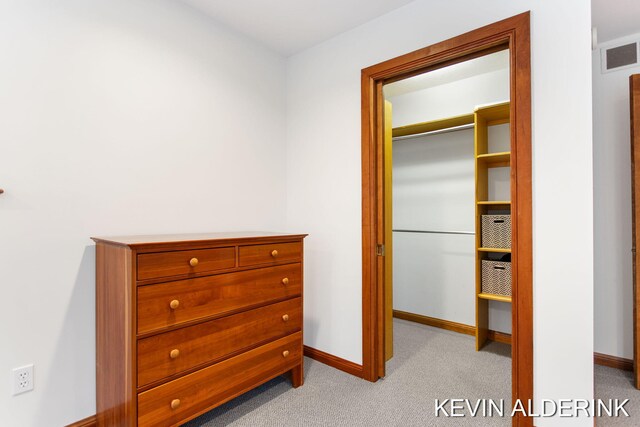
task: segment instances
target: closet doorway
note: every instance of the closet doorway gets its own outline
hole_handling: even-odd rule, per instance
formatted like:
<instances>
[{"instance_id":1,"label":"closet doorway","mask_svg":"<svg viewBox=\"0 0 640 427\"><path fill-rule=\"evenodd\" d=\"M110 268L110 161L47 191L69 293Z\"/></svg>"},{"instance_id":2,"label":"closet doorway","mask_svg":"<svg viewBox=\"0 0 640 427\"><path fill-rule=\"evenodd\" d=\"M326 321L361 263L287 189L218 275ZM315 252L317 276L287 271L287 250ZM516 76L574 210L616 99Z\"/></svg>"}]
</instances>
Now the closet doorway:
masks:
<instances>
[{"instance_id":1,"label":"closet doorway","mask_svg":"<svg viewBox=\"0 0 640 427\"><path fill-rule=\"evenodd\" d=\"M393 317L474 336L478 351L490 340L510 344L511 330L510 229L509 225L511 204L510 179L509 50L500 51L385 85L382 90L385 100L385 256L385 359L389 361L393 352ZM504 239L500 241L490 239L493 232ZM489 221L483 228L482 219Z\"/></svg>"},{"instance_id":2,"label":"closet doorway","mask_svg":"<svg viewBox=\"0 0 640 427\"><path fill-rule=\"evenodd\" d=\"M531 149L529 15L525 13L368 68L362 71L362 163L363 185L363 370L365 379L374 381L385 375L385 359L389 356L391 332L388 327L391 313L390 293L391 253L389 233L391 225L389 208L385 212L385 196L389 191L389 155L384 153L390 149L385 144L385 133L389 141L389 125L385 126L384 85L445 67L507 50L509 59L509 104L493 105L488 111L472 113L477 132L478 124L504 120L504 114L511 123L510 140L510 154L500 157L501 153L489 151L486 142L476 140L476 161L502 163L510 166L510 210L512 221L511 255L512 281L512 398L524 401L533 397L532 265L531 192ZM476 224L480 213L489 208L505 208L505 201L489 199L486 189L476 192ZM486 320L480 307L475 324L477 339L480 344L487 338ZM513 419L514 425L531 425L531 418L517 417ZM484 180L482 168L475 181ZM470 117L454 118L469 123ZM483 248L477 244L475 249L481 252Z\"/></svg>"}]
</instances>

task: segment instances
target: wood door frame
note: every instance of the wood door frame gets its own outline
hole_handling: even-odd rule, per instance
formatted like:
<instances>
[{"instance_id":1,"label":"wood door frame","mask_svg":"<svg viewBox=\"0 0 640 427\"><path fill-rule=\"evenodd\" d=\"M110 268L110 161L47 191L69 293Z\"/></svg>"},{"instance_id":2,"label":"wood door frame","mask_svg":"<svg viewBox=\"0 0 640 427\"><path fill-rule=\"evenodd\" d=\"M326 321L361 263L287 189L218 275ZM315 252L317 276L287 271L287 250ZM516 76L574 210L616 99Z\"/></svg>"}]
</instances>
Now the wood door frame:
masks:
<instances>
[{"instance_id":1,"label":"wood door frame","mask_svg":"<svg viewBox=\"0 0 640 427\"><path fill-rule=\"evenodd\" d=\"M632 238L633 292L633 374L635 387L640 389L640 281L640 276L638 273L638 267L640 264L640 254L638 250L640 247L640 234L637 229L637 222L640 218L640 74L634 74L629 77L630 91L630 121L631 163L632 217Z\"/></svg>"},{"instance_id":2,"label":"wood door frame","mask_svg":"<svg viewBox=\"0 0 640 427\"><path fill-rule=\"evenodd\" d=\"M533 397L533 303L532 280L532 187L531 168L530 13L526 12L453 38L363 69L361 75L362 175L362 210L363 304L362 308L363 344L363 379L376 381L385 374L384 347L384 262L377 252L379 245L384 244L384 195L383 122L384 98L382 92L383 85L395 81L488 54L508 47L510 52L511 143L511 176L512 214L513 221L512 244L513 295L512 310L512 399L525 402ZM513 426L532 426L532 418L518 415L513 419Z\"/></svg>"}]
</instances>

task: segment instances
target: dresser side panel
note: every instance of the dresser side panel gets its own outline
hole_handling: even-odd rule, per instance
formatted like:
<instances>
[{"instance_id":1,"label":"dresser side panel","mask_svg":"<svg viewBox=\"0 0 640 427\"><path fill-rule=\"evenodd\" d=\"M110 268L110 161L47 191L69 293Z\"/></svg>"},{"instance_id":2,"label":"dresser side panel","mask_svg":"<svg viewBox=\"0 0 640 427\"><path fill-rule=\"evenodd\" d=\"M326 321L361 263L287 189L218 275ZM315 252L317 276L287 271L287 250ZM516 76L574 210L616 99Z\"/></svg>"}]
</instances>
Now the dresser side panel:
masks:
<instances>
[{"instance_id":1,"label":"dresser side panel","mask_svg":"<svg viewBox=\"0 0 640 427\"><path fill-rule=\"evenodd\" d=\"M99 426L136 426L135 367L134 361L135 351L133 329L135 324L133 270L134 255L128 247L99 243L96 246L96 393L97 422Z\"/></svg>"}]
</instances>

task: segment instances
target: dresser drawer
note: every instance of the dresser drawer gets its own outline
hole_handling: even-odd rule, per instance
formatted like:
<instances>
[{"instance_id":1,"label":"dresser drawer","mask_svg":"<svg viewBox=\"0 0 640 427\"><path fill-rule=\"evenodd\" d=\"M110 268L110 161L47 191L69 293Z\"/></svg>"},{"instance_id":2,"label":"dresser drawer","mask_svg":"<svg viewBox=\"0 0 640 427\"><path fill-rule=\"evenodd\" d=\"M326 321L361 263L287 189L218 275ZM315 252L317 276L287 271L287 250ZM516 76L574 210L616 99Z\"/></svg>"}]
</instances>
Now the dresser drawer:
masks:
<instances>
[{"instance_id":1,"label":"dresser drawer","mask_svg":"<svg viewBox=\"0 0 640 427\"><path fill-rule=\"evenodd\" d=\"M142 386L189 369L224 357L230 354L245 350L254 346L301 330L302 322L302 302L300 298L293 299L184 328L139 340L137 345L138 363L138 387Z\"/></svg>"},{"instance_id":2,"label":"dresser drawer","mask_svg":"<svg viewBox=\"0 0 640 427\"><path fill-rule=\"evenodd\" d=\"M301 263L285 265L241 272L141 286L137 287L137 329L139 334L157 330L206 317L212 317L243 309L262 305L300 295L302 287L302 273Z\"/></svg>"},{"instance_id":3,"label":"dresser drawer","mask_svg":"<svg viewBox=\"0 0 640 427\"><path fill-rule=\"evenodd\" d=\"M239 266L246 266L300 261L302 256L302 244L299 242L281 243L243 246L239 246Z\"/></svg>"},{"instance_id":4,"label":"dresser drawer","mask_svg":"<svg viewBox=\"0 0 640 427\"><path fill-rule=\"evenodd\" d=\"M235 267L235 247L225 247L221 248L206 249L138 254L137 259L137 280L143 280L200 273L232 268Z\"/></svg>"},{"instance_id":5,"label":"dresser drawer","mask_svg":"<svg viewBox=\"0 0 640 427\"><path fill-rule=\"evenodd\" d=\"M302 335L298 332L190 374L139 394L138 399L138 426L173 426L181 424L186 420L223 403L299 365L302 359Z\"/></svg>"}]
</instances>

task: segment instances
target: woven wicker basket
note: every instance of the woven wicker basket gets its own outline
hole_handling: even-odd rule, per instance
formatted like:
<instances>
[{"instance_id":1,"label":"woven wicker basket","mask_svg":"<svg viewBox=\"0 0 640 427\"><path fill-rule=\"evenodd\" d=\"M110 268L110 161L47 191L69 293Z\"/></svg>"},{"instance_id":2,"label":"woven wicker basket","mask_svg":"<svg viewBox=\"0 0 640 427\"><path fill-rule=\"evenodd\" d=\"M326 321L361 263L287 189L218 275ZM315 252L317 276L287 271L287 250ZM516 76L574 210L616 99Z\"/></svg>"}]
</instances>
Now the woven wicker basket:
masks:
<instances>
[{"instance_id":1,"label":"woven wicker basket","mask_svg":"<svg viewBox=\"0 0 640 427\"><path fill-rule=\"evenodd\" d=\"M481 229L482 247L489 248L511 248L511 215L482 215L481 220Z\"/></svg>"},{"instance_id":2,"label":"woven wicker basket","mask_svg":"<svg viewBox=\"0 0 640 427\"><path fill-rule=\"evenodd\" d=\"M487 260L482 260L482 292L492 294L511 296L512 292L512 283L511 264L510 262Z\"/></svg>"}]
</instances>

